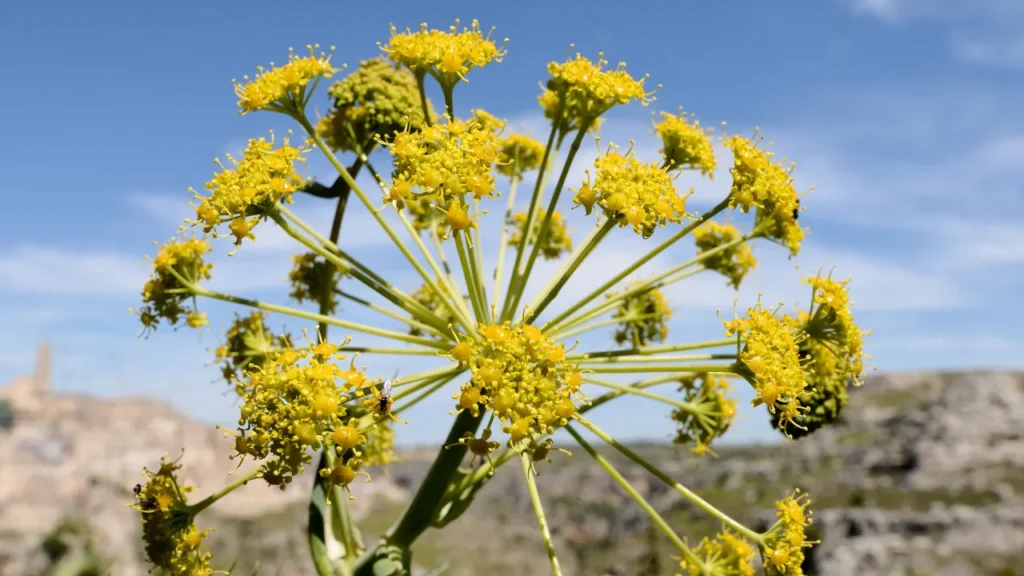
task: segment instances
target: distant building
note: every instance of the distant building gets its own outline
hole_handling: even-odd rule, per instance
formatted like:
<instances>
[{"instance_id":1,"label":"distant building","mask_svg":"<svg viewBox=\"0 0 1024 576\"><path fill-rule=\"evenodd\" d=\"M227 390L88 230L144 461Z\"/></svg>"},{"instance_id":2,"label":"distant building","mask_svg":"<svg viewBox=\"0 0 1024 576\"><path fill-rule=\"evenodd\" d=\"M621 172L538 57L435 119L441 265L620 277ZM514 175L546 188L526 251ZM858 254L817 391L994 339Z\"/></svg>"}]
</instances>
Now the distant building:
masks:
<instances>
[{"instance_id":1,"label":"distant building","mask_svg":"<svg viewBox=\"0 0 1024 576\"><path fill-rule=\"evenodd\" d=\"M50 396L51 390L51 356L49 343L45 341L38 346L34 375L15 378L11 384L0 386L0 400L6 400L18 414L32 414L43 410Z\"/></svg>"}]
</instances>

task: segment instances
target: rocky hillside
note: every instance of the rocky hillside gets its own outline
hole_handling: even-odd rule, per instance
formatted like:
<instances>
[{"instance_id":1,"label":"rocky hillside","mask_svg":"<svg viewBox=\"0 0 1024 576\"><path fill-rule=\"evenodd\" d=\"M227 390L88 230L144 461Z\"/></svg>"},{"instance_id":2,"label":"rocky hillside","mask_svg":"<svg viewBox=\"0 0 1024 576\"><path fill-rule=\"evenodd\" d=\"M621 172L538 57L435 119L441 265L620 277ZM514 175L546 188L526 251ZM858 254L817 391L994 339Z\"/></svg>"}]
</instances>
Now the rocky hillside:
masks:
<instances>
[{"instance_id":1,"label":"rocky hillside","mask_svg":"<svg viewBox=\"0 0 1024 576\"><path fill-rule=\"evenodd\" d=\"M875 376L854 392L840 424L778 447L734 447L720 450L718 459L698 458L672 446L649 445L637 450L732 516L762 527L772 520L772 503L796 485L814 498L814 536L822 540L804 566L806 573L831 576L909 575L1024 576L1024 375L975 372L963 374ZM11 430L0 429L0 575L43 574L56 558L87 550L114 560L113 575L145 574L138 547L137 520L125 506L142 465L153 465L161 454L188 447L184 460L200 493L225 481L227 445L217 432L152 403L139 401L107 402L69 397L61 410L17 420ZM565 574L639 576L677 573L670 545L651 531L646 515L582 452L570 458L554 457L537 478ZM517 469L501 470L478 496L472 510L443 531L429 531L416 546L415 560L426 567L448 562L451 575L546 573L547 566L526 491ZM260 575L311 574L304 538L306 486L294 486L284 493L253 484L218 507L210 542L225 566L238 558L240 569L261 563ZM386 473L378 472L370 484L357 483L356 513L368 542L392 523L401 511L401 502L424 475L433 454L407 454ZM717 527L673 491L613 453L608 458L668 520L693 542Z\"/></svg>"}]
</instances>

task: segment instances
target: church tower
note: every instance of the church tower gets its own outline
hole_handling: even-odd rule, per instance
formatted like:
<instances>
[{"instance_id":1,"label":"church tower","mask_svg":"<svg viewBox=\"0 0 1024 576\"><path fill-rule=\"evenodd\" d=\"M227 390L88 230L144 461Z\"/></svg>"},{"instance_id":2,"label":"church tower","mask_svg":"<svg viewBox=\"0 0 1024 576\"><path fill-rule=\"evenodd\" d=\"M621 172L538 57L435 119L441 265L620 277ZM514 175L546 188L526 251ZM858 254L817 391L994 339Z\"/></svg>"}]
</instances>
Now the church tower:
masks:
<instances>
[{"instance_id":1,"label":"church tower","mask_svg":"<svg viewBox=\"0 0 1024 576\"><path fill-rule=\"evenodd\" d=\"M51 356L50 345L48 341L44 340L40 344L37 350L35 372L33 376L34 386L38 395L42 397L49 396L51 385Z\"/></svg>"}]
</instances>

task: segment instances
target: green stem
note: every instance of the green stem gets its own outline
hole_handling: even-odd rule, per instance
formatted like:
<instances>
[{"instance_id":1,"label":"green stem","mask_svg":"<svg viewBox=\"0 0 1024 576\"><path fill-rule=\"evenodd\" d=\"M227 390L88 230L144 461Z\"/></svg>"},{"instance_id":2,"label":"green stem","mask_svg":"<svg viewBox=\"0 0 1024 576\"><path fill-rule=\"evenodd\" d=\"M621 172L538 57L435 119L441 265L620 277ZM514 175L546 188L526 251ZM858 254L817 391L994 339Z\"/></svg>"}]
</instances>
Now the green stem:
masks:
<instances>
[{"instance_id":1,"label":"green stem","mask_svg":"<svg viewBox=\"0 0 1024 576\"><path fill-rule=\"evenodd\" d=\"M655 356L644 355L630 356L615 356L602 358L586 359L581 360L581 364L585 365L589 364L628 363L683 361L712 360L720 359L729 360L736 360L736 354L700 354L698 355L677 355Z\"/></svg>"},{"instance_id":2,"label":"green stem","mask_svg":"<svg viewBox=\"0 0 1024 576\"><path fill-rule=\"evenodd\" d=\"M504 265L509 239L509 228L512 223L515 199L519 181L515 176L510 179L509 192L505 214L502 223L498 254L493 280L494 281L493 296L492 302L496 305L500 302L501 290L501 283L503 279Z\"/></svg>"},{"instance_id":3,"label":"green stem","mask_svg":"<svg viewBox=\"0 0 1024 576\"><path fill-rule=\"evenodd\" d=\"M193 517L205 510L222 498L252 480L260 476L263 471L262 466L258 466L239 477L229 484L220 490L208 496L202 500L189 506L189 511Z\"/></svg>"},{"instance_id":4,"label":"green stem","mask_svg":"<svg viewBox=\"0 0 1024 576\"><path fill-rule=\"evenodd\" d=\"M746 538L762 547L765 545L763 537L759 534L747 528L719 510L690 490L673 479L643 458L605 433L592 423L583 418L577 418L581 425L587 428L605 442L636 463L710 515Z\"/></svg>"},{"instance_id":5,"label":"green stem","mask_svg":"<svg viewBox=\"0 0 1024 576\"><path fill-rule=\"evenodd\" d=\"M480 301L480 293L479 284L475 275L475 266L472 261L472 257L468 255L463 237L463 231L454 231L453 233L461 266L476 318L478 323L482 324L486 324L486 311L485 304Z\"/></svg>"},{"instance_id":6,"label":"green stem","mask_svg":"<svg viewBox=\"0 0 1024 576\"><path fill-rule=\"evenodd\" d=\"M540 248L546 241L550 232L550 225L553 215L573 161L579 149L589 127L589 121L582 121L578 132L571 145L565 162L549 203L544 219L540 226L537 239L533 245L524 271L517 286L515 297L509 309L513 315L518 307L520 301L525 290L528 279L539 253Z\"/></svg>"},{"instance_id":7,"label":"green stem","mask_svg":"<svg viewBox=\"0 0 1024 576\"><path fill-rule=\"evenodd\" d=\"M695 563L701 563L699 558L692 552L686 544L674 531L668 524L625 478L578 433L571 425L567 425L565 428L579 444L613 479L650 517L655 524L687 558Z\"/></svg>"},{"instance_id":8,"label":"green stem","mask_svg":"<svg viewBox=\"0 0 1024 576\"><path fill-rule=\"evenodd\" d=\"M486 295L486 280L483 272L484 266L481 233L479 226L473 229L473 253L474 274L477 279L479 287L479 297L485 306L484 314L489 323L496 320L490 312ZM481 215L479 199L474 198L474 212ZM469 236L468 231L466 237L468 242Z\"/></svg>"},{"instance_id":9,"label":"green stem","mask_svg":"<svg viewBox=\"0 0 1024 576\"><path fill-rule=\"evenodd\" d=\"M454 300L461 310L463 315L468 319L472 315L466 302L466 297L462 294L453 274L438 232L432 222L431 225L427 231L432 241L444 268L445 275L445 279L448 284Z\"/></svg>"},{"instance_id":10,"label":"green stem","mask_svg":"<svg viewBox=\"0 0 1024 576\"><path fill-rule=\"evenodd\" d=\"M701 413L697 406L692 403L680 401L647 391L643 389L616 383L601 379L590 377L584 377L583 381L624 393L643 397L654 400L676 407L689 413L696 415Z\"/></svg>"},{"instance_id":11,"label":"green stem","mask_svg":"<svg viewBox=\"0 0 1024 576\"><path fill-rule=\"evenodd\" d=\"M395 408L394 412L396 415L411 408L421 401L432 395L438 390L451 382L454 378L458 377L459 372L448 377L432 382L430 387L425 390L420 394L399 407ZM399 398L396 394L395 399Z\"/></svg>"},{"instance_id":12,"label":"green stem","mask_svg":"<svg viewBox=\"0 0 1024 576\"><path fill-rule=\"evenodd\" d=\"M674 374L670 374L639 381L627 387L634 389L644 389L671 382L678 382L681 376ZM623 391L615 391L603 395L594 399L587 405L579 409L578 413L583 414L627 393Z\"/></svg>"},{"instance_id":13,"label":"green stem","mask_svg":"<svg viewBox=\"0 0 1024 576\"><path fill-rule=\"evenodd\" d=\"M584 306L596 298L606 293L619 282L670 247L676 242L725 209L729 207L729 198L727 198L698 219L630 265L614 277L579 301L560 315L546 323L545 328L557 325Z\"/></svg>"},{"instance_id":14,"label":"green stem","mask_svg":"<svg viewBox=\"0 0 1024 576\"><path fill-rule=\"evenodd\" d=\"M735 345L735 338L716 340L685 344L635 348L623 350L615 350L592 352L584 354L566 354L566 360L571 361L580 360L584 358L591 359L609 357L640 355L651 355L669 352L677 352L729 346Z\"/></svg>"},{"instance_id":15,"label":"green stem","mask_svg":"<svg viewBox=\"0 0 1024 576\"><path fill-rule=\"evenodd\" d=\"M608 219L599 227L595 227L588 235L578 249L574 251L570 258L541 291L535 298L529 307L527 322L531 322L541 314L552 301L556 298L560 291L583 262L593 251L615 225L615 220Z\"/></svg>"},{"instance_id":16,"label":"green stem","mask_svg":"<svg viewBox=\"0 0 1024 576\"><path fill-rule=\"evenodd\" d=\"M549 338L553 340L562 340L580 334L611 325L624 324L633 321L640 321L661 316L663 315L659 313L646 314L623 317L615 317L570 329L564 331L560 331L550 335Z\"/></svg>"},{"instance_id":17,"label":"green stem","mask_svg":"<svg viewBox=\"0 0 1024 576\"><path fill-rule=\"evenodd\" d=\"M415 74L421 104L424 116L426 126L432 126L432 121L425 89L425 73L418 70Z\"/></svg>"},{"instance_id":18,"label":"green stem","mask_svg":"<svg viewBox=\"0 0 1024 576\"><path fill-rule=\"evenodd\" d=\"M734 374L735 372L733 365L666 365L662 366L596 366L586 368L590 371L596 373L656 373L667 372L690 373L703 373Z\"/></svg>"},{"instance_id":19,"label":"green stem","mask_svg":"<svg viewBox=\"0 0 1024 576\"><path fill-rule=\"evenodd\" d=\"M545 515L536 482L533 476L530 455L524 452L520 454L521 464L528 488L530 496L552 570L553 576L561 576L561 570Z\"/></svg>"},{"instance_id":20,"label":"green stem","mask_svg":"<svg viewBox=\"0 0 1024 576\"><path fill-rule=\"evenodd\" d=\"M354 302L419 330L433 334L443 339L447 336L435 328L411 319L354 295L338 289L335 293L341 297ZM325 312L321 311L322 315Z\"/></svg>"},{"instance_id":21,"label":"green stem","mask_svg":"<svg viewBox=\"0 0 1024 576\"><path fill-rule=\"evenodd\" d=\"M384 355L413 355L434 356L438 354L437 350L432 349L428 350L411 349L403 348L389 348L367 347L346 347L344 351L349 352L365 354Z\"/></svg>"}]
</instances>

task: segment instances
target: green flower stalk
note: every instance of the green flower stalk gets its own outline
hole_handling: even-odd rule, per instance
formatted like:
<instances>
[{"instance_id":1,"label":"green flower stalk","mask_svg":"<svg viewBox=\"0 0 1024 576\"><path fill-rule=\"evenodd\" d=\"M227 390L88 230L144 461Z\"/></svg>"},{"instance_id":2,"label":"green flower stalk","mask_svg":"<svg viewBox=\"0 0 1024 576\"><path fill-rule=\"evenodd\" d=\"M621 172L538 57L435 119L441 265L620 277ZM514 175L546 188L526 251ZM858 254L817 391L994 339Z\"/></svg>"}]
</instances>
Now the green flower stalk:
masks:
<instances>
[{"instance_id":1,"label":"green flower stalk","mask_svg":"<svg viewBox=\"0 0 1024 576\"><path fill-rule=\"evenodd\" d=\"M718 272L735 288L756 264L749 245L764 238L797 253L803 238L791 171L760 145L761 139L720 135L733 157L730 192L705 214L689 210L687 200L696 190L677 191L674 178L684 169L715 176L714 135L689 117L666 114L655 128L663 143L661 162L649 163L611 145L600 154L582 182L569 182L571 167L583 140L599 131L607 110L654 101L642 78L579 54L548 66L549 79L539 101L552 126L545 142L506 132L506 122L475 107L458 116L454 89L471 78L485 77L507 53L474 23L462 29L392 31L381 58L366 60L327 90L333 107L317 124L308 115L318 85L342 71L315 48L235 84L239 113L272 112L293 119L308 140L253 138L240 159L228 158L197 197L185 233L158 249L138 314L147 332L163 324L206 327L205 301L216 300L249 310L230 326L214 357L241 400L238 423L225 432L234 438L234 458L259 460L258 468L191 506L175 474L178 464L165 462L136 493L151 563L176 573L211 574L193 518L244 483L257 480L282 490L309 467L318 471L310 499L309 548L319 575L409 574L415 540L472 510L472 497L502 465L519 458L553 574L562 570L535 476L554 450L551 434L563 429L652 519L653 526L680 551L680 568L690 574L752 574L756 548L774 573L799 576L809 515L806 497L786 496L778 502L779 522L763 535L746 528L604 432L583 415L629 394L661 404L677 426L676 442L701 455L728 430L737 413L731 386L749 384L783 433L791 438L832 423L863 368L863 333L852 320L846 282L812 278L812 307L794 317L757 303L703 342L671 341L665 289L706 271ZM367 548L348 510L351 482L392 461L407 409L457 383L451 406L452 426L424 480L395 525ZM315 305L317 311L209 290L211 237L232 236L236 251L257 240L255 228L276 225L297 243L298 253L290 277L292 301ZM586 429L724 525L723 532L692 547L639 493L576 429ZM338 242L349 197L355 196L420 280L416 291L406 294L371 263L359 259ZM559 310L548 310L584 261L599 258L607 237L627 234L657 243L621 270L610 270L606 282ZM629 285L622 282L692 234L696 256ZM287 205L336 200L330 232L317 231ZM330 186L302 179L297 168L313 153L322 154L339 174ZM445 365L386 381L395 358L413 354L443 360ZM522 301L540 256L561 264L528 306ZM562 214L578 206L598 221L582 242L574 242ZM268 329L270 314L316 325L316 332L302 327L303 341ZM600 329L616 340L616 349L583 350L570 337ZM338 314L342 300L369 316L405 324L401 331ZM514 215L517 188L528 171L537 172L526 210ZM438 118L426 96L429 81L440 85L446 113ZM753 229L746 231L714 219L753 211ZM493 274L484 273L484 248L495 237L497 260ZM365 168L380 190L365 191L355 181ZM365 334L395 342L389 346L360 345ZM390 157L389 170L368 157L375 150ZM633 384L610 381L603 374L633 375ZM405 235L382 216L393 211ZM652 388L671 383L678 389L658 393ZM555 162L569 140L563 165Z\"/></svg>"}]
</instances>

